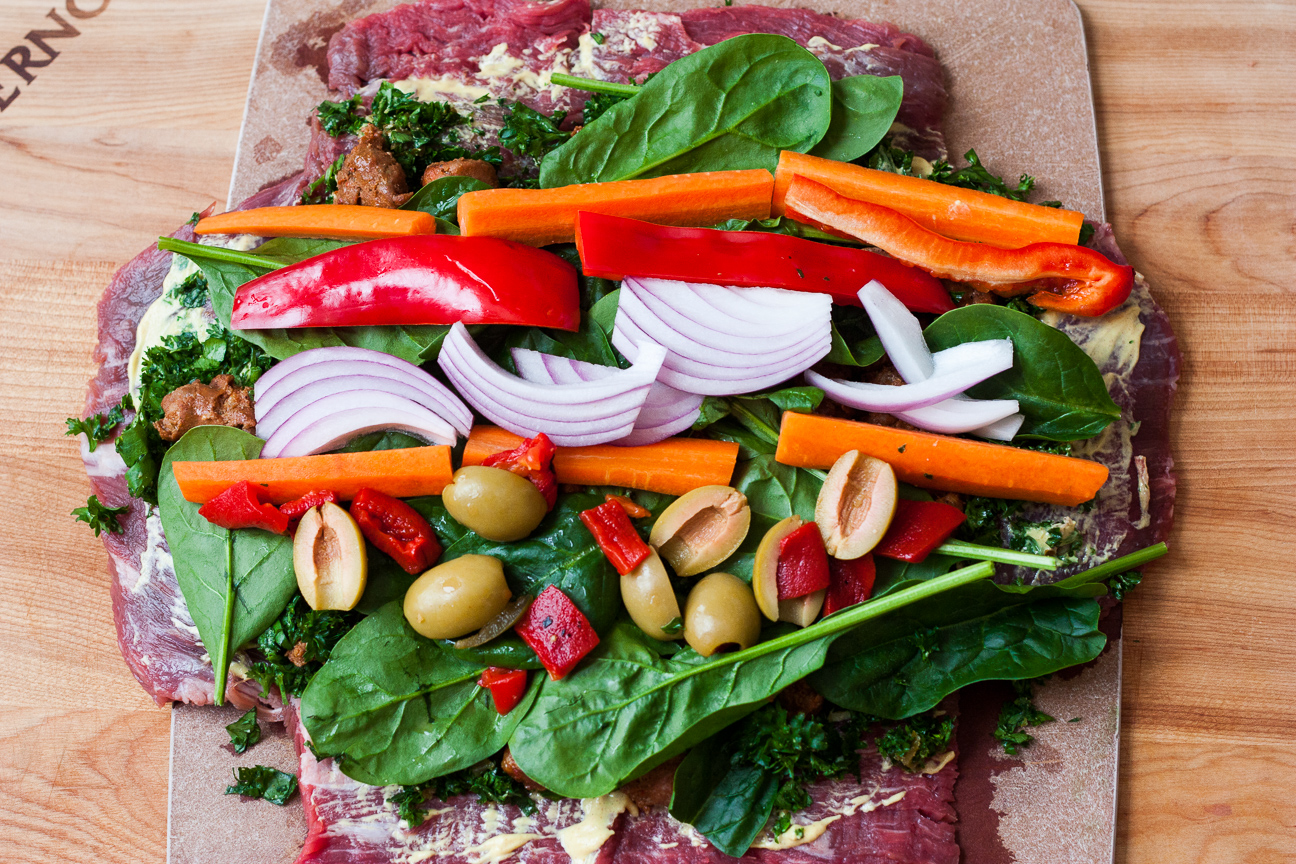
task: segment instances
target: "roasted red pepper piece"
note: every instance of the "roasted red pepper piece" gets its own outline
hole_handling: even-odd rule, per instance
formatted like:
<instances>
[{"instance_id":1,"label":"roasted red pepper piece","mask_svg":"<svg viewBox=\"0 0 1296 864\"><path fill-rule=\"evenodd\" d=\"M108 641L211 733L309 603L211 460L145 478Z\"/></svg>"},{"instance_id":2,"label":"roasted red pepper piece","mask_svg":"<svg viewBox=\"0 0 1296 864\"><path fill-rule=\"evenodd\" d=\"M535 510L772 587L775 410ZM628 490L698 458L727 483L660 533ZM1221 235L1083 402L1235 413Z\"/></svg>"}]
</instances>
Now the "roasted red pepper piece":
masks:
<instances>
[{"instance_id":1,"label":"roasted red pepper piece","mask_svg":"<svg viewBox=\"0 0 1296 864\"><path fill-rule=\"evenodd\" d=\"M826 588L830 585L828 558L816 522L807 522L781 540L776 575L776 581L779 600L795 599Z\"/></svg>"},{"instance_id":2,"label":"roasted red pepper piece","mask_svg":"<svg viewBox=\"0 0 1296 864\"><path fill-rule=\"evenodd\" d=\"M320 506L324 503L336 503L340 500L338 494L331 490L313 490L298 498L280 505L279 511L289 518L288 534L294 535L300 518L310 509Z\"/></svg>"},{"instance_id":3,"label":"roasted red pepper piece","mask_svg":"<svg viewBox=\"0 0 1296 864\"><path fill-rule=\"evenodd\" d=\"M527 685L527 674L525 670L517 670L498 667L491 667L483 671L478 683L480 686L489 690L497 712L501 715L506 715L518 705L526 693Z\"/></svg>"},{"instance_id":4,"label":"roasted red pepper piece","mask_svg":"<svg viewBox=\"0 0 1296 864\"><path fill-rule=\"evenodd\" d=\"M629 574L650 555L651 550L638 533L630 521L625 509L617 501L606 501L605 503L580 513L581 520L589 530L608 559L622 576Z\"/></svg>"},{"instance_id":5,"label":"roasted red pepper piece","mask_svg":"<svg viewBox=\"0 0 1296 864\"><path fill-rule=\"evenodd\" d=\"M269 492L245 480L234 484L199 508L199 514L211 523L228 530L244 528L258 528L278 534L287 534L290 519L269 502Z\"/></svg>"},{"instance_id":6,"label":"roasted red pepper piece","mask_svg":"<svg viewBox=\"0 0 1296 864\"><path fill-rule=\"evenodd\" d=\"M349 510L367 541L391 557L409 574L419 574L431 567L442 553L442 547L427 520L412 507L399 499L369 488L362 488L353 499Z\"/></svg>"},{"instance_id":7,"label":"roasted red pepper piece","mask_svg":"<svg viewBox=\"0 0 1296 864\"><path fill-rule=\"evenodd\" d=\"M857 559L841 560L833 558L829 559L830 582L825 598L822 614L826 617L841 609L866 601L871 594L876 576L876 570L872 552Z\"/></svg>"},{"instance_id":8,"label":"roasted red pepper piece","mask_svg":"<svg viewBox=\"0 0 1296 864\"><path fill-rule=\"evenodd\" d=\"M435 324L514 324L573 330L579 327L580 312L575 268L553 253L497 238L441 235L418 235L375 240L338 248L266 274L241 286L234 299L231 326L236 329Z\"/></svg>"},{"instance_id":9,"label":"roasted red pepper piece","mask_svg":"<svg viewBox=\"0 0 1296 864\"><path fill-rule=\"evenodd\" d=\"M651 511L629 498L621 495L607 494L605 497L605 501L618 503L625 511L628 516L632 518L645 518L651 516Z\"/></svg>"},{"instance_id":10,"label":"roasted red pepper piece","mask_svg":"<svg viewBox=\"0 0 1296 864\"><path fill-rule=\"evenodd\" d=\"M955 308L948 293L937 279L903 262L865 250L829 245L783 234L663 226L632 219L582 211L577 215L576 239L585 275L619 280L628 275L727 285L773 287L830 294L836 304L859 306L858 287L876 278L909 308L916 312L941 313Z\"/></svg>"},{"instance_id":11,"label":"roasted red pepper piece","mask_svg":"<svg viewBox=\"0 0 1296 864\"><path fill-rule=\"evenodd\" d=\"M881 556L913 563L920 563L964 522L966 516L958 508L942 502L899 499L892 521L885 535L872 552Z\"/></svg>"},{"instance_id":12,"label":"roasted red pepper piece","mask_svg":"<svg viewBox=\"0 0 1296 864\"><path fill-rule=\"evenodd\" d=\"M552 510L556 503L558 485L551 467L553 458L557 449L547 435L541 433L533 438L524 440L520 445L512 450L499 452L485 458L480 464L486 467L496 467L525 477L533 483L545 498L548 509Z\"/></svg>"},{"instance_id":13,"label":"roasted red pepper piece","mask_svg":"<svg viewBox=\"0 0 1296 864\"><path fill-rule=\"evenodd\" d=\"M1130 295L1134 279L1132 267L1115 264L1099 252L1076 245L1050 242L1032 244L1018 249L1003 249L987 244L953 240L933 232L907 216L883 206L844 197L823 184L798 176L792 181L786 200L788 214L803 222L846 233L941 278L959 281L979 290L1010 296L1030 293L1029 301L1039 307L1086 317L1101 316L1121 305ZM890 289L885 279L878 279Z\"/></svg>"},{"instance_id":14,"label":"roasted red pepper piece","mask_svg":"<svg viewBox=\"0 0 1296 864\"><path fill-rule=\"evenodd\" d=\"M515 629L528 646L532 648L553 680L559 680L571 671L579 661L599 644L598 636L584 615L557 586L549 585L535 600Z\"/></svg>"}]
</instances>

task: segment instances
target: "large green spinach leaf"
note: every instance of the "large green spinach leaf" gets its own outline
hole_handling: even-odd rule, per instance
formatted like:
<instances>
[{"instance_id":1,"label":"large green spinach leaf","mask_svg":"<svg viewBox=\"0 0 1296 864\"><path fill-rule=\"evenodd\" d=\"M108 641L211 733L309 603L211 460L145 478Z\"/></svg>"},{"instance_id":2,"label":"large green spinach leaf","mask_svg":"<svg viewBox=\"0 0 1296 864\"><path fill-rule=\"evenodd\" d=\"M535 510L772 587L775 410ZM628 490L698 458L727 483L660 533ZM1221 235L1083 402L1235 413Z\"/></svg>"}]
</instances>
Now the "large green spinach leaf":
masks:
<instances>
[{"instance_id":1,"label":"large green spinach leaf","mask_svg":"<svg viewBox=\"0 0 1296 864\"><path fill-rule=\"evenodd\" d=\"M170 466L173 461L226 461L258 458L264 441L241 430L223 426L201 426L189 431L167 451L160 470L158 496L161 520L174 563L177 581L204 645L213 658L219 658L225 637L225 617L229 576L226 565L232 543L234 602L228 637L230 652L256 637L278 618L298 589L293 567L291 538L256 529L242 529L231 532L210 523L198 513L200 505L183 499Z\"/></svg>"},{"instance_id":2,"label":"large green spinach leaf","mask_svg":"<svg viewBox=\"0 0 1296 864\"><path fill-rule=\"evenodd\" d=\"M421 364L434 359L449 328L438 325L387 326L368 327L303 328L254 330L233 330L239 337L261 348L276 359L282 359L304 350L321 347L347 345L388 353L416 364ZM197 264L207 279L213 310L219 323L229 326L235 295L239 287L267 271L247 264L181 252ZM253 253L282 265L291 264L348 244L341 241L311 240L291 238L278 238L266 242Z\"/></svg>"},{"instance_id":3,"label":"large green spinach leaf","mask_svg":"<svg viewBox=\"0 0 1296 864\"><path fill-rule=\"evenodd\" d=\"M732 764L729 735L716 735L694 747L679 765L675 773L670 812L675 819L690 824L723 853L736 857L742 856L769 820L780 785L779 780L771 773L751 764Z\"/></svg>"},{"instance_id":4,"label":"large green spinach leaf","mask_svg":"<svg viewBox=\"0 0 1296 864\"><path fill-rule=\"evenodd\" d=\"M340 757L341 769L356 780L373 785L412 785L473 765L501 749L535 697L536 686L519 706L503 717L495 710L488 691L477 684L482 666L451 658L408 626L399 602L391 602L356 626L333 649L329 660L313 679L302 697L301 716L317 751Z\"/></svg>"},{"instance_id":5,"label":"large green spinach leaf","mask_svg":"<svg viewBox=\"0 0 1296 864\"><path fill-rule=\"evenodd\" d=\"M1093 659L1100 653L1107 639L1098 629L1099 606L1093 598L1106 592L1100 584L1006 588L985 582L967 585L874 620L869 627L853 630L834 644L829 662L810 679L813 686L830 700L843 707L891 719L902 719L932 708L948 694L976 681L1033 678Z\"/></svg>"},{"instance_id":6,"label":"large green spinach leaf","mask_svg":"<svg viewBox=\"0 0 1296 864\"><path fill-rule=\"evenodd\" d=\"M787 37L765 34L738 36L677 60L645 83L632 98L613 106L541 162L540 186L549 187L703 171L763 168L774 171L781 150L808 151L823 138L830 125L833 89L826 69L816 57Z\"/></svg>"},{"instance_id":7,"label":"large green spinach leaf","mask_svg":"<svg viewBox=\"0 0 1296 864\"><path fill-rule=\"evenodd\" d=\"M970 396L985 399L1017 399L1025 419L1019 436L1058 441L1070 441L1093 437L1120 416L1120 409L1110 397L1104 379L1092 359L1065 334L1019 311L992 304L975 304L947 312L925 329L926 340L934 352L965 342L1009 338L1014 344L1013 368L968 390Z\"/></svg>"},{"instance_id":8,"label":"large green spinach leaf","mask_svg":"<svg viewBox=\"0 0 1296 864\"><path fill-rule=\"evenodd\" d=\"M876 146L889 131L900 107L903 95L903 82L900 76L887 76L861 75L842 79L832 82L832 115L828 131L810 152L816 156L846 162L855 161Z\"/></svg>"}]
</instances>

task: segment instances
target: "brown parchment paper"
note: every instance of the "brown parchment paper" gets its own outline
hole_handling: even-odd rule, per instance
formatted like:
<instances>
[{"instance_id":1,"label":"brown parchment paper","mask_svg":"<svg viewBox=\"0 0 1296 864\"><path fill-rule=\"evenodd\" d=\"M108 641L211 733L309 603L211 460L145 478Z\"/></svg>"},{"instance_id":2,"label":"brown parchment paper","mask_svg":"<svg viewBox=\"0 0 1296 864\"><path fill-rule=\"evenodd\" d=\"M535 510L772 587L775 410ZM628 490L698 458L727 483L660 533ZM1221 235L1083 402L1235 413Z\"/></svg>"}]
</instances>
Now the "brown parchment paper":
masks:
<instances>
[{"instance_id":1,"label":"brown parchment paper","mask_svg":"<svg viewBox=\"0 0 1296 864\"><path fill-rule=\"evenodd\" d=\"M764 0L764 6L804 6L841 16L891 22L929 41L945 69L951 100L945 138L954 157L973 146L994 171L1009 177L1025 172L1036 176L1042 199L1055 199L1102 222L1105 212L1084 30L1078 9L1068 0ZM1076 674L1055 677L1038 695L1037 704L1060 721L1033 730L1038 741L1016 759L1005 758L985 733L975 737L977 752L970 752L961 733L963 775L957 791L963 860L972 864L1105 864L1113 859L1120 695L1120 642L1118 616L1105 654ZM300 799L284 808L223 795L234 765L268 764L295 771L289 738L276 731L241 758L228 751L224 725L236 718L234 711L178 706L173 714L168 853L173 864L282 864L296 860L306 831ZM307 121L315 104L327 97L325 55L328 37L350 19L397 5L391 0L269 0L256 58L229 197L231 204L300 169L308 140ZM961 703L968 729L992 726L1004 693L983 687L966 692ZM689 0L628 0L594 5L672 11L699 5Z\"/></svg>"}]
</instances>

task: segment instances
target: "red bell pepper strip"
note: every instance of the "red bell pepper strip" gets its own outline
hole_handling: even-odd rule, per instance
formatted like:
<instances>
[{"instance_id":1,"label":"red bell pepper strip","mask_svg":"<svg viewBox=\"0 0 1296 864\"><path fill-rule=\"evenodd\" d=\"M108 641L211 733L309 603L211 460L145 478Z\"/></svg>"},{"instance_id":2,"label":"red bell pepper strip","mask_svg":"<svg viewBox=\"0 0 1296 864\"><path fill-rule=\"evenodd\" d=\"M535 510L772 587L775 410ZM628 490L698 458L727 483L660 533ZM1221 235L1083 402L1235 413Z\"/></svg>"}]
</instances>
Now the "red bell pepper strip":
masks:
<instances>
[{"instance_id":1,"label":"red bell pepper strip","mask_svg":"<svg viewBox=\"0 0 1296 864\"><path fill-rule=\"evenodd\" d=\"M598 636L584 615L563 592L554 585L549 585L536 599L515 628L519 635L535 652L553 681L559 680L571 671L579 661L599 644Z\"/></svg>"},{"instance_id":2,"label":"red bell pepper strip","mask_svg":"<svg viewBox=\"0 0 1296 864\"><path fill-rule=\"evenodd\" d=\"M820 183L798 176L791 182L786 199L787 213L800 221L853 236L941 278L959 281L979 290L1010 296L1030 293L1029 301L1036 306L1085 317L1101 316L1121 305L1129 296L1134 280L1132 267L1115 264L1099 252L1071 244L1047 242L1011 249L949 239L932 231L907 216L883 206L844 197Z\"/></svg>"},{"instance_id":3,"label":"red bell pepper strip","mask_svg":"<svg viewBox=\"0 0 1296 864\"><path fill-rule=\"evenodd\" d=\"M966 516L958 508L942 502L899 499L890 527L873 551L877 555L913 563L920 563L964 522Z\"/></svg>"},{"instance_id":4,"label":"red bell pepper strip","mask_svg":"<svg viewBox=\"0 0 1296 864\"><path fill-rule=\"evenodd\" d=\"M526 693L527 685L527 674L525 670L517 670L498 667L490 667L482 672L478 685L489 690L497 712L501 715L506 715L518 705Z\"/></svg>"},{"instance_id":5,"label":"red bell pepper strip","mask_svg":"<svg viewBox=\"0 0 1296 864\"><path fill-rule=\"evenodd\" d=\"M605 495L605 501L618 503L625 511L628 516L632 518L645 518L651 516L651 511L626 496L611 494Z\"/></svg>"},{"instance_id":6,"label":"red bell pepper strip","mask_svg":"<svg viewBox=\"0 0 1296 864\"><path fill-rule=\"evenodd\" d=\"M901 261L865 250L830 245L787 235L750 231L723 231L701 228L668 227L621 217L581 211L577 216L576 239L585 275L620 280L626 275L740 286L763 286L830 294L837 304L859 306L858 289L872 279L878 279L912 311L938 314L955 308L948 293L937 279Z\"/></svg>"},{"instance_id":7,"label":"red bell pepper strip","mask_svg":"<svg viewBox=\"0 0 1296 864\"><path fill-rule=\"evenodd\" d=\"M857 559L841 560L833 558L829 559L830 581L823 608L824 617L847 607L866 601L871 594L876 576L876 570L873 554L869 553Z\"/></svg>"},{"instance_id":8,"label":"red bell pepper strip","mask_svg":"<svg viewBox=\"0 0 1296 864\"><path fill-rule=\"evenodd\" d=\"M580 519L589 530L608 559L622 576L629 574L650 555L651 550L638 533L630 521L625 509L617 501L605 501L605 503L580 513Z\"/></svg>"},{"instance_id":9,"label":"red bell pepper strip","mask_svg":"<svg viewBox=\"0 0 1296 864\"><path fill-rule=\"evenodd\" d=\"M781 540L776 573L777 594L780 601L802 597L828 587L830 583L830 576L828 559L819 530L815 522L807 522Z\"/></svg>"},{"instance_id":10,"label":"red bell pepper strip","mask_svg":"<svg viewBox=\"0 0 1296 864\"><path fill-rule=\"evenodd\" d=\"M245 480L233 485L204 504L198 513L211 523L228 530L247 528L258 528L278 534L287 534L289 526L289 517L280 512L270 501L268 491Z\"/></svg>"},{"instance_id":11,"label":"red bell pepper strip","mask_svg":"<svg viewBox=\"0 0 1296 864\"><path fill-rule=\"evenodd\" d=\"M544 496L549 510L555 507L558 489L556 478L551 466L557 448L543 432L533 438L524 440L514 449L493 454L485 458L480 464L486 467L496 467L525 477L530 480Z\"/></svg>"},{"instance_id":12,"label":"red bell pepper strip","mask_svg":"<svg viewBox=\"0 0 1296 864\"><path fill-rule=\"evenodd\" d=\"M366 540L391 557L410 575L420 574L432 566L443 552L442 547L427 520L412 507L401 500L369 488L362 488L354 497L350 506L350 514L356 521Z\"/></svg>"},{"instance_id":13,"label":"red bell pepper strip","mask_svg":"<svg viewBox=\"0 0 1296 864\"><path fill-rule=\"evenodd\" d=\"M289 518L288 534L295 536L295 532L300 519L307 511L324 503L337 503L340 499L337 493L331 490L313 490L298 498L280 505L279 511Z\"/></svg>"},{"instance_id":14,"label":"red bell pepper strip","mask_svg":"<svg viewBox=\"0 0 1296 864\"><path fill-rule=\"evenodd\" d=\"M473 323L527 325L568 330L578 330L580 315L575 268L553 253L497 238L438 235L418 235L375 240L338 248L266 274L239 287L234 301L231 324L234 329Z\"/></svg>"}]
</instances>

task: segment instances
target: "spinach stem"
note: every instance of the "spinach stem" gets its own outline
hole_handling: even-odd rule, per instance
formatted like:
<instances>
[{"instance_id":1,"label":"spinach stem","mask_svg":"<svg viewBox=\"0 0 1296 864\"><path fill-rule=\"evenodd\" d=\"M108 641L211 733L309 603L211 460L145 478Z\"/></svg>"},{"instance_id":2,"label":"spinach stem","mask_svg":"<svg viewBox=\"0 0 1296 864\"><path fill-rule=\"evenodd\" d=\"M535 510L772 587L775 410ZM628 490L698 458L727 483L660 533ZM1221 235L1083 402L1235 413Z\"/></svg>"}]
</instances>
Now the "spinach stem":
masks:
<instances>
[{"instance_id":1,"label":"spinach stem","mask_svg":"<svg viewBox=\"0 0 1296 864\"><path fill-rule=\"evenodd\" d=\"M1013 550L959 541L947 541L939 546L933 551L939 554L1036 568L1046 570L1056 570L1060 563L1056 557L1030 554Z\"/></svg>"},{"instance_id":2,"label":"spinach stem","mask_svg":"<svg viewBox=\"0 0 1296 864\"><path fill-rule=\"evenodd\" d=\"M203 258L228 262L263 269L280 269L286 265L256 254L215 246L210 246L169 237L161 237L157 245L158 250L175 252L190 258Z\"/></svg>"},{"instance_id":3,"label":"spinach stem","mask_svg":"<svg viewBox=\"0 0 1296 864\"><path fill-rule=\"evenodd\" d=\"M561 73L554 73L551 78L553 84L596 93L602 93L628 97L636 94L640 88L636 85L582 78Z\"/></svg>"},{"instance_id":4,"label":"spinach stem","mask_svg":"<svg viewBox=\"0 0 1296 864\"><path fill-rule=\"evenodd\" d=\"M1069 587L1098 581L1127 571L1166 555L1169 551L1166 542L1161 542L1073 575L1055 584L1061 587Z\"/></svg>"},{"instance_id":5,"label":"spinach stem","mask_svg":"<svg viewBox=\"0 0 1296 864\"><path fill-rule=\"evenodd\" d=\"M760 419L736 399L729 399L728 403L730 410L742 424L763 440L772 445L777 446L779 439L779 433Z\"/></svg>"},{"instance_id":6,"label":"spinach stem","mask_svg":"<svg viewBox=\"0 0 1296 864\"><path fill-rule=\"evenodd\" d=\"M226 568L227 579L221 643L213 660L215 679L214 703L218 706L223 705L225 687L229 662L230 639L234 601L234 532L227 529Z\"/></svg>"}]
</instances>

